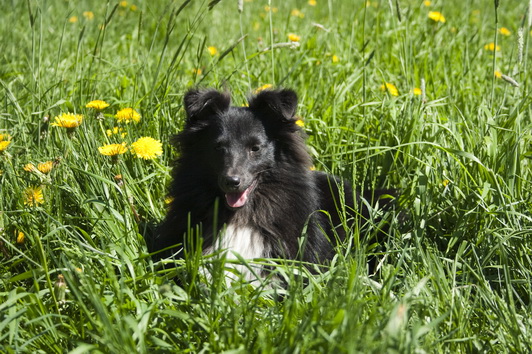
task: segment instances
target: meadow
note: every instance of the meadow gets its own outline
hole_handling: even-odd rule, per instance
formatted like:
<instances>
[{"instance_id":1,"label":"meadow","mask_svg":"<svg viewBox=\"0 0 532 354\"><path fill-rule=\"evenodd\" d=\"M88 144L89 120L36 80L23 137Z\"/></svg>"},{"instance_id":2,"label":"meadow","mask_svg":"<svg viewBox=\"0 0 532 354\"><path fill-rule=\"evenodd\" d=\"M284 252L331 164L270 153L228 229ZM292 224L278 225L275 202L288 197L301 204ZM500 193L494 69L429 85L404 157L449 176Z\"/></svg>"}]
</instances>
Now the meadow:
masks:
<instances>
[{"instance_id":1,"label":"meadow","mask_svg":"<svg viewBox=\"0 0 532 354\"><path fill-rule=\"evenodd\" d=\"M500 1L326 0L199 0L123 1L3 0L0 25L0 351L41 353L254 352L273 353L532 352L532 127L529 64L532 15L528 2ZM170 138L184 126L182 98L188 88L198 86L231 91L235 105L245 104L247 95L268 86L293 88L300 95L299 110L316 168L345 177L357 188L400 188L399 207L410 215L407 221L392 223L388 235L377 244L354 229L349 231L353 237L328 266L309 274L300 264L279 261L274 276L288 280L285 290L236 282L227 286L220 271L221 263L210 258L192 257L185 262L152 262L145 241L165 215L170 168L178 153L170 144ZM212 270L213 278L203 282L197 271L200 263ZM378 257L376 272L365 266L368 255ZM176 275L184 277L180 287L173 281ZM248 260L249 265L267 260Z\"/></svg>"}]
</instances>

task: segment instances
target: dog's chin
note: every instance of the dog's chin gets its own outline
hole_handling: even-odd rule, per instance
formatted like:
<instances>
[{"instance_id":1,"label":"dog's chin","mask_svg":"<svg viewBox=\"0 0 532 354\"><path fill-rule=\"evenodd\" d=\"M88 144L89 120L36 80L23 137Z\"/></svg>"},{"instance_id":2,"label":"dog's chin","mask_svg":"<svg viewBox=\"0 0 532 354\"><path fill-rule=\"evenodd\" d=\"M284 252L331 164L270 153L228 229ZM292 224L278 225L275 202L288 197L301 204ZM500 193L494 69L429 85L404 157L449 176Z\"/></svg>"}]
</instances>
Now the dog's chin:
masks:
<instances>
[{"instance_id":1,"label":"dog's chin","mask_svg":"<svg viewBox=\"0 0 532 354\"><path fill-rule=\"evenodd\" d=\"M249 201L251 195L254 190L256 185L256 181L255 181L243 191L233 191L225 193L225 198L227 207L231 209L236 210L241 208L245 206Z\"/></svg>"}]
</instances>

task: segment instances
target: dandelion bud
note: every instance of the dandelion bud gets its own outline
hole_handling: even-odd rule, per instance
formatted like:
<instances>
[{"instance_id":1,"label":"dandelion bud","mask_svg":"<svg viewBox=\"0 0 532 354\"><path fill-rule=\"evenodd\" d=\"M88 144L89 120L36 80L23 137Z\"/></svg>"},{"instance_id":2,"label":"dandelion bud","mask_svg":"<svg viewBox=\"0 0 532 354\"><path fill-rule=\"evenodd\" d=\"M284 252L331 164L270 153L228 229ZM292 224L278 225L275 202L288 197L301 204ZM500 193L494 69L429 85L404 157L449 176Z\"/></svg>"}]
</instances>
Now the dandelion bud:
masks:
<instances>
[{"instance_id":1,"label":"dandelion bud","mask_svg":"<svg viewBox=\"0 0 532 354\"><path fill-rule=\"evenodd\" d=\"M243 8L244 4L243 5L243 0L238 0L238 12L241 13L243 12Z\"/></svg>"},{"instance_id":2,"label":"dandelion bud","mask_svg":"<svg viewBox=\"0 0 532 354\"><path fill-rule=\"evenodd\" d=\"M65 301L65 297L67 286L63 275L59 274L57 280L54 284L54 290L56 297L56 298L59 302L63 302Z\"/></svg>"}]
</instances>

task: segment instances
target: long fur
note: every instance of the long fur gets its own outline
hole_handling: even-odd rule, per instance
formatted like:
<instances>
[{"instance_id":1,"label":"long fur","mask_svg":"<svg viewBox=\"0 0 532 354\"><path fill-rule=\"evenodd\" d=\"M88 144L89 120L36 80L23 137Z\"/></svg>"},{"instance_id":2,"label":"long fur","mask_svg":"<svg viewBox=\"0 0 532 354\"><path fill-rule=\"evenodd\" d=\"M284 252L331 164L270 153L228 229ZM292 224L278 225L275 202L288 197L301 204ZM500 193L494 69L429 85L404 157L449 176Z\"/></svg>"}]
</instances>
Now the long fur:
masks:
<instances>
[{"instance_id":1,"label":"long fur","mask_svg":"<svg viewBox=\"0 0 532 354\"><path fill-rule=\"evenodd\" d=\"M229 94L211 90L199 90L193 89L186 94L184 100L187 119L184 129L172 140L181 154L172 172L173 180L168 194L173 198L166 218L160 227L152 251L175 247L157 254L156 258L171 257L183 257L183 250L192 250L198 245L186 235L188 230L199 226L201 230L203 253L211 253L218 249L228 249L237 252L246 258L269 257L301 260L316 263L332 258L334 246L329 239L334 237L330 225L317 210L326 210L331 216L334 223L340 223L336 205L340 193L344 194L349 210L354 206L353 194L350 186L344 183L342 193L336 187L340 180L323 173L311 171L312 160L308 153L303 134L296 122L297 95L291 90L266 90L250 98L248 107L232 107ZM242 207L234 208L238 199L246 202ZM328 236L323 230L329 231Z\"/></svg>"}]
</instances>

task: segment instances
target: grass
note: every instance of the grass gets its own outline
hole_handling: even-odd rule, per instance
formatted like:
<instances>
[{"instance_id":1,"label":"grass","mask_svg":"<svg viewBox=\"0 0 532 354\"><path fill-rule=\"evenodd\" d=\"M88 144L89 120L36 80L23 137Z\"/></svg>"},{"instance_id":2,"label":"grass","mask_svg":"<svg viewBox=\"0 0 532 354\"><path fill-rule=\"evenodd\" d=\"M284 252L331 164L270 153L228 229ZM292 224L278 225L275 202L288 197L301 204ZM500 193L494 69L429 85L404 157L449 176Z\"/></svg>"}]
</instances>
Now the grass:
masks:
<instances>
[{"instance_id":1,"label":"grass","mask_svg":"<svg viewBox=\"0 0 532 354\"><path fill-rule=\"evenodd\" d=\"M236 1L76 2L35 0L5 2L0 23L0 114L0 134L10 134L11 143L0 155L0 347L3 352L224 352L527 352L531 351L532 235L532 132L529 63L530 30L527 5L493 1L434 1L428 6L420 1L318 1L315 7L304 1L268 1L270 12L259 0L244 1L241 14ZM303 119L317 167L346 177L360 188L394 187L402 190L401 206L410 212L408 225L393 224L376 274L368 274L366 258L373 248L355 229L353 245L341 248L329 268L308 275L300 265L279 261L274 273L289 283L280 298L266 286L226 285L220 262L191 255L185 264L164 270L150 260L144 238L165 215L165 196L171 162L176 156L168 141L183 125L182 94L193 85L231 89L236 105L244 104L246 95L265 84L295 88L300 95L299 114ZM128 151L115 162L97 152L103 144L125 141L129 145L145 135L163 142L163 155L153 160L140 160ZM68 112L85 115L84 123L72 133L50 124L55 116ZM113 114L125 107L135 108L142 116L140 123L118 124ZM86 103L99 98L111 103L100 121ZM25 164L56 161L50 174L24 171ZM24 190L41 186L43 204L25 204ZM200 262L213 271L212 281L200 282L198 272ZM383 83L391 83L398 88L398 97L381 90ZM444 14L446 23L429 20L429 10ZM105 130L120 126L127 135L107 135ZM516 80L518 87L494 75L495 70ZM176 274L186 274L182 288L171 281ZM426 99L411 92L424 82ZM298 44L287 44L289 32L301 36ZM522 50L518 44L518 28L525 30ZM492 41L501 48L497 52L484 48ZM511 30L509 37L498 32L501 27ZM218 48L214 56L208 52L209 45Z\"/></svg>"}]
</instances>

